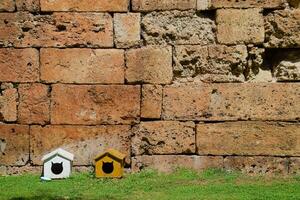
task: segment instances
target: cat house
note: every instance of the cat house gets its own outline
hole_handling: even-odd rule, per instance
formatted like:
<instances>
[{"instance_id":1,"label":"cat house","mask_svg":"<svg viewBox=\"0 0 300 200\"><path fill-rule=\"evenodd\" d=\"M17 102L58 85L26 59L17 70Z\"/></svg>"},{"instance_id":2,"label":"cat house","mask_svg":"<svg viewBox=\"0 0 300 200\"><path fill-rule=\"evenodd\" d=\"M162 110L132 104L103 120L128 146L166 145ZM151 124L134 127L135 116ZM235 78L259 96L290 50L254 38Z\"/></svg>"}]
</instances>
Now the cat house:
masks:
<instances>
[{"instance_id":1,"label":"cat house","mask_svg":"<svg viewBox=\"0 0 300 200\"><path fill-rule=\"evenodd\" d=\"M60 148L57 149L47 154L42 158L43 164L43 171L42 176L45 177L52 179L61 179L69 177L71 173L74 156L73 154L66 151Z\"/></svg>"},{"instance_id":2,"label":"cat house","mask_svg":"<svg viewBox=\"0 0 300 200\"><path fill-rule=\"evenodd\" d=\"M123 170L125 162L125 158L126 156L120 152L114 149L110 149L99 155L95 158L95 169L96 177L99 178L106 178L104 177L113 178L121 178L123 175Z\"/></svg>"}]
</instances>

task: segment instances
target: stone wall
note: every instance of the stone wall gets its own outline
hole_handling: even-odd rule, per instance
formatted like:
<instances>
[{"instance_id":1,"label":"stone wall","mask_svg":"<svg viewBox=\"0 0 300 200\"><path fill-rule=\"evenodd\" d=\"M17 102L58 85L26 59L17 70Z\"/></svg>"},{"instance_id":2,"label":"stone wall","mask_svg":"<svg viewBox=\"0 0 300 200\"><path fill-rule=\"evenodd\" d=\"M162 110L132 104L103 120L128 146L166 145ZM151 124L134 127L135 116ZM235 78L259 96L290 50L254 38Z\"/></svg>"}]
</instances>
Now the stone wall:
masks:
<instances>
[{"instance_id":1,"label":"stone wall","mask_svg":"<svg viewBox=\"0 0 300 200\"><path fill-rule=\"evenodd\" d=\"M111 146L127 154L126 163L134 172L149 167L168 172L180 166L200 170L211 168L221 168L229 170L240 170L250 173L300 173L300 0L97 0L1 0L0 7L0 174L12 174L40 170L42 155L60 146L75 154L74 164L77 170L89 170L93 163L94 156Z\"/></svg>"}]
</instances>

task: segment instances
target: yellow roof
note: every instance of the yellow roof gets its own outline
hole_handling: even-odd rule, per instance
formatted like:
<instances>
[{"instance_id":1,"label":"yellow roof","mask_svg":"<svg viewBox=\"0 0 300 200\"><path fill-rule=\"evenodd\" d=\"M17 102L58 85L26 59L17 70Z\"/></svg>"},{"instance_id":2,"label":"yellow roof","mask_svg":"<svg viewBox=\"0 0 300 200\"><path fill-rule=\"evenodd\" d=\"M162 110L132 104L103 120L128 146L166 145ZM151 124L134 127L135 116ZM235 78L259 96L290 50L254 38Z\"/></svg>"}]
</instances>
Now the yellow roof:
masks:
<instances>
[{"instance_id":1,"label":"yellow roof","mask_svg":"<svg viewBox=\"0 0 300 200\"><path fill-rule=\"evenodd\" d=\"M113 149L109 149L103 153L98 155L98 156L95 157L95 161L97 161L103 157L107 155L111 155L113 157L117 159L122 160L126 157L126 155L122 153L117 150Z\"/></svg>"}]
</instances>

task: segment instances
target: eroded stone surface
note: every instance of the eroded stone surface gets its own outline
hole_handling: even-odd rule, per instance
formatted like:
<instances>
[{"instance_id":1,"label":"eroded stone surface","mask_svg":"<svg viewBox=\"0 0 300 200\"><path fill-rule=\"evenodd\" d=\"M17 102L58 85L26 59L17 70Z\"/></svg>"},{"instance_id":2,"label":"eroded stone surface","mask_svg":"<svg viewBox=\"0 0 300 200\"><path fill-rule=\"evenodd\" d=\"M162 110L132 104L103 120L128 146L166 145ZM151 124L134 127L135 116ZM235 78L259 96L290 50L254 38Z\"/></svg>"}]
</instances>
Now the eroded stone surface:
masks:
<instances>
[{"instance_id":1,"label":"eroded stone surface","mask_svg":"<svg viewBox=\"0 0 300 200\"><path fill-rule=\"evenodd\" d=\"M197 147L199 155L262 155L285 156L300 156L300 148L298 144L300 137L299 133L300 129L300 124L275 122L274 123L268 122L259 122L232 122L213 124L199 124L197 127Z\"/></svg>"},{"instance_id":2,"label":"eroded stone surface","mask_svg":"<svg viewBox=\"0 0 300 200\"><path fill-rule=\"evenodd\" d=\"M0 124L0 165L19 165L17 166L25 165L29 158L29 127L24 125L9 124Z\"/></svg>"},{"instance_id":3,"label":"eroded stone surface","mask_svg":"<svg viewBox=\"0 0 300 200\"><path fill-rule=\"evenodd\" d=\"M13 85L11 84L6 84L2 83L4 84L0 84L0 121L12 122L17 120L17 100L18 96L17 89L13 88Z\"/></svg>"},{"instance_id":4,"label":"eroded stone surface","mask_svg":"<svg viewBox=\"0 0 300 200\"><path fill-rule=\"evenodd\" d=\"M38 50L29 48L27 49L0 48L0 82L34 82L39 80L39 54ZM0 34L0 39L1 37L1 32ZM0 15L1 17L1 12Z\"/></svg>"},{"instance_id":5,"label":"eroded stone surface","mask_svg":"<svg viewBox=\"0 0 300 200\"><path fill-rule=\"evenodd\" d=\"M284 174L288 174L288 169L289 163L287 158L275 157L256 156L250 157L233 156L229 156L224 159L224 164L225 170L229 170L236 171L238 170L248 174L263 174L267 175Z\"/></svg>"},{"instance_id":6,"label":"eroded stone surface","mask_svg":"<svg viewBox=\"0 0 300 200\"><path fill-rule=\"evenodd\" d=\"M164 10L171 10L175 9L178 10L182 10L195 9L196 7L196 0L152 0L132 0L132 9L135 11L145 11Z\"/></svg>"},{"instance_id":7,"label":"eroded stone surface","mask_svg":"<svg viewBox=\"0 0 300 200\"><path fill-rule=\"evenodd\" d=\"M15 13L0 13L0 46L9 47L7 46L22 47L113 47L113 26L112 17L106 13L86 13L64 12L56 12L52 14L39 15L35 15L25 12L19 12Z\"/></svg>"},{"instance_id":8,"label":"eroded stone surface","mask_svg":"<svg viewBox=\"0 0 300 200\"><path fill-rule=\"evenodd\" d=\"M300 103L300 85L296 83L281 84L271 83L257 83L237 84L234 83L230 84L200 84L178 85L168 86L164 88L163 101L163 109L162 118L166 120L204 120L208 121L247 120L277 120L290 121L299 119L300 107L298 106Z\"/></svg>"},{"instance_id":9,"label":"eroded stone surface","mask_svg":"<svg viewBox=\"0 0 300 200\"><path fill-rule=\"evenodd\" d=\"M275 11L269 14L265 17L266 40L265 46L267 47L278 48L284 48L291 47L293 48L300 47L300 11L299 9L295 9L293 10L285 10Z\"/></svg>"},{"instance_id":10,"label":"eroded stone surface","mask_svg":"<svg viewBox=\"0 0 300 200\"><path fill-rule=\"evenodd\" d=\"M19 122L23 124L44 124L49 123L50 119L49 106L50 108L50 99L49 86L42 84L38 83L35 83L31 84L21 84L18 89L19 93L18 119Z\"/></svg>"},{"instance_id":11,"label":"eroded stone surface","mask_svg":"<svg viewBox=\"0 0 300 200\"><path fill-rule=\"evenodd\" d=\"M264 21L261 9L252 8L254 9L247 9L243 10L237 9L221 9L217 10L217 15L216 19L217 27L217 39L219 43L226 44L260 44L264 42L265 33L264 26Z\"/></svg>"},{"instance_id":12,"label":"eroded stone surface","mask_svg":"<svg viewBox=\"0 0 300 200\"><path fill-rule=\"evenodd\" d=\"M118 150L127 155L126 161L130 163L130 126L124 125L115 125L110 126L47 126L43 127L39 126L31 126L31 134L30 138L31 142L31 148L30 150L32 162L37 165L41 165L41 157L55 149L60 147L74 154L74 165L92 165L95 157L109 148L114 148Z\"/></svg>"},{"instance_id":13,"label":"eroded stone surface","mask_svg":"<svg viewBox=\"0 0 300 200\"><path fill-rule=\"evenodd\" d=\"M211 44L215 43L215 37L214 33L215 29L215 22L206 16L199 14L194 11L167 11L165 12L152 12L145 15L142 19L142 34L147 44L197 44L204 45Z\"/></svg>"},{"instance_id":14,"label":"eroded stone surface","mask_svg":"<svg viewBox=\"0 0 300 200\"><path fill-rule=\"evenodd\" d=\"M186 122L164 121L158 121L154 122L142 122L133 129L132 147L132 151L134 155L140 155L147 154L145 155L160 154L179 154L183 153L190 154L195 152L195 124L192 122Z\"/></svg>"},{"instance_id":15,"label":"eroded stone surface","mask_svg":"<svg viewBox=\"0 0 300 200\"><path fill-rule=\"evenodd\" d=\"M142 93L141 112L141 117L144 118L158 119L161 117L162 103L162 86L158 85L148 85L148 84L142 86Z\"/></svg>"},{"instance_id":16,"label":"eroded stone surface","mask_svg":"<svg viewBox=\"0 0 300 200\"><path fill-rule=\"evenodd\" d=\"M300 173L300 158L294 157L290 158L289 159L289 164L290 162L289 167L289 173L291 174L295 174L299 175Z\"/></svg>"},{"instance_id":17,"label":"eroded stone surface","mask_svg":"<svg viewBox=\"0 0 300 200\"><path fill-rule=\"evenodd\" d=\"M160 84L167 84L171 83L173 77L172 62L172 48L168 46L169 47L157 46L149 46L136 49L131 49L126 52L126 62L127 60L126 67L127 67L125 76L127 81L130 83L135 83L139 82L143 83Z\"/></svg>"},{"instance_id":18,"label":"eroded stone surface","mask_svg":"<svg viewBox=\"0 0 300 200\"><path fill-rule=\"evenodd\" d=\"M89 85L64 85L58 84L53 86L52 91L51 121L52 124L82 124L87 125L110 124L132 124L139 121L140 107L140 86L116 85L99 85L95 86Z\"/></svg>"},{"instance_id":19,"label":"eroded stone surface","mask_svg":"<svg viewBox=\"0 0 300 200\"><path fill-rule=\"evenodd\" d=\"M1 0L0 5L0 11L8 11L13 12L15 9L15 4L14 0Z\"/></svg>"},{"instance_id":20,"label":"eroded stone surface","mask_svg":"<svg viewBox=\"0 0 300 200\"><path fill-rule=\"evenodd\" d=\"M275 69L275 77L276 77L278 81L300 81L300 60L299 60L295 62L287 61L282 61Z\"/></svg>"},{"instance_id":21,"label":"eroded stone surface","mask_svg":"<svg viewBox=\"0 0 300 200\"><path fill-rule=\"evenodd\" d=\"M279 8L284 7L285 0L264 0L260 1L256 0L211 0L211 4L213 8L251 8L255 7L262 8Z\"/></svg>"},{"instance_id":22,"label":"eroded stone surface","mask_svg":"<svg viewBox=\"0 0 300 200\"><path fill-rule=\"evenodd\" d=\"M247 63L247 50L246 46L242 45L235 46L229 47L223 45L199 46L184 45L184 46L175 46L174 58L175 62L174 71L177 78L183 78L190 77L197 78L205 82L240 82L245 81L244 73Z\"/></svg>"},{"instance_id":23,"label":"eroded stone surface","mask_svg":"<svg viewBox=\"0 0 300 200\"><path fill-rule=\"evenodd\" d=\"M22 11L39 12L40 10L40 1L38 0L15 0L16 2L16 6L18 11Z\"/></svg>"},{"instance_id":24,"label":"eroded stone surface","mask_svg":"<svg viewBox=\"0 0 300 200\"><path fill-rule=\"evenodd\" d=\"M148 168L157 170L160 172L171 172L179 168L183 168L192 169L197 171L201 171L207 169L217 168L222 169L223 167L223 158L220 156L197 156L175 155L157 155L149 156L143 155L145 156L137 156L132 158L132 168L133 172L138 172L143 169L147 169Z\"/></svg>"},{"instance_id":25,"label":"eroded stone surface","mask_svg":"<svg viewBox=\"0 0 300 200\"><path fill-rule=\"evenodd\" d=\"M125 68L124 57L124 50L108 49L86 49L78 48L66 49L62 49L42 48L41 51L41 79L49 83L54 83L58 82L65 83L102 83L106 84L119 83L124 83L124 72Z\"/></svg>"}]
</instances>

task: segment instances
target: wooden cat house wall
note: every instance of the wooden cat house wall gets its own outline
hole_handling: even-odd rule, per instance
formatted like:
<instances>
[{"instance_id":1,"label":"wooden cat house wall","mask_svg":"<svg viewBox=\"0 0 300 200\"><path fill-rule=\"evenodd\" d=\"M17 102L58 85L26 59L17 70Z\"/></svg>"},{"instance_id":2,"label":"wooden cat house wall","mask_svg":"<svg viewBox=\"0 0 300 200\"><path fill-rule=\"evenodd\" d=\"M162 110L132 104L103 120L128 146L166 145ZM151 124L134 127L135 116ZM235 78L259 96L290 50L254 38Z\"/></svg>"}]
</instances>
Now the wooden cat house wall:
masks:
<instances>
[{"instance_id":1,"label":"wooden cat house wall","mask_svg":"<svg viewBox=\"0 0 300 200\"><path fill-rule=\"evenodd\" d=\"M114 149L110 149L105 152L99 155L95 158L95 169L96 177L99 178L109 177L110 178L121 178L123 175L123 170L126 156L118 151Z\"/></svg>"},{"instance_id":2,"label":"wooden cat house wall","mask_svg":"<svg viewBox=\"0 0 300 200\"><path fill-rule=\"evenodd\" d=\"M43 172L42 176L45 177L53 179L61 179L69 177L71 173L72 169L72 165L74 157L74 155L60 148L59 148L46 155L42 158L43 164Z\"/></svg>"}]
</instances>

